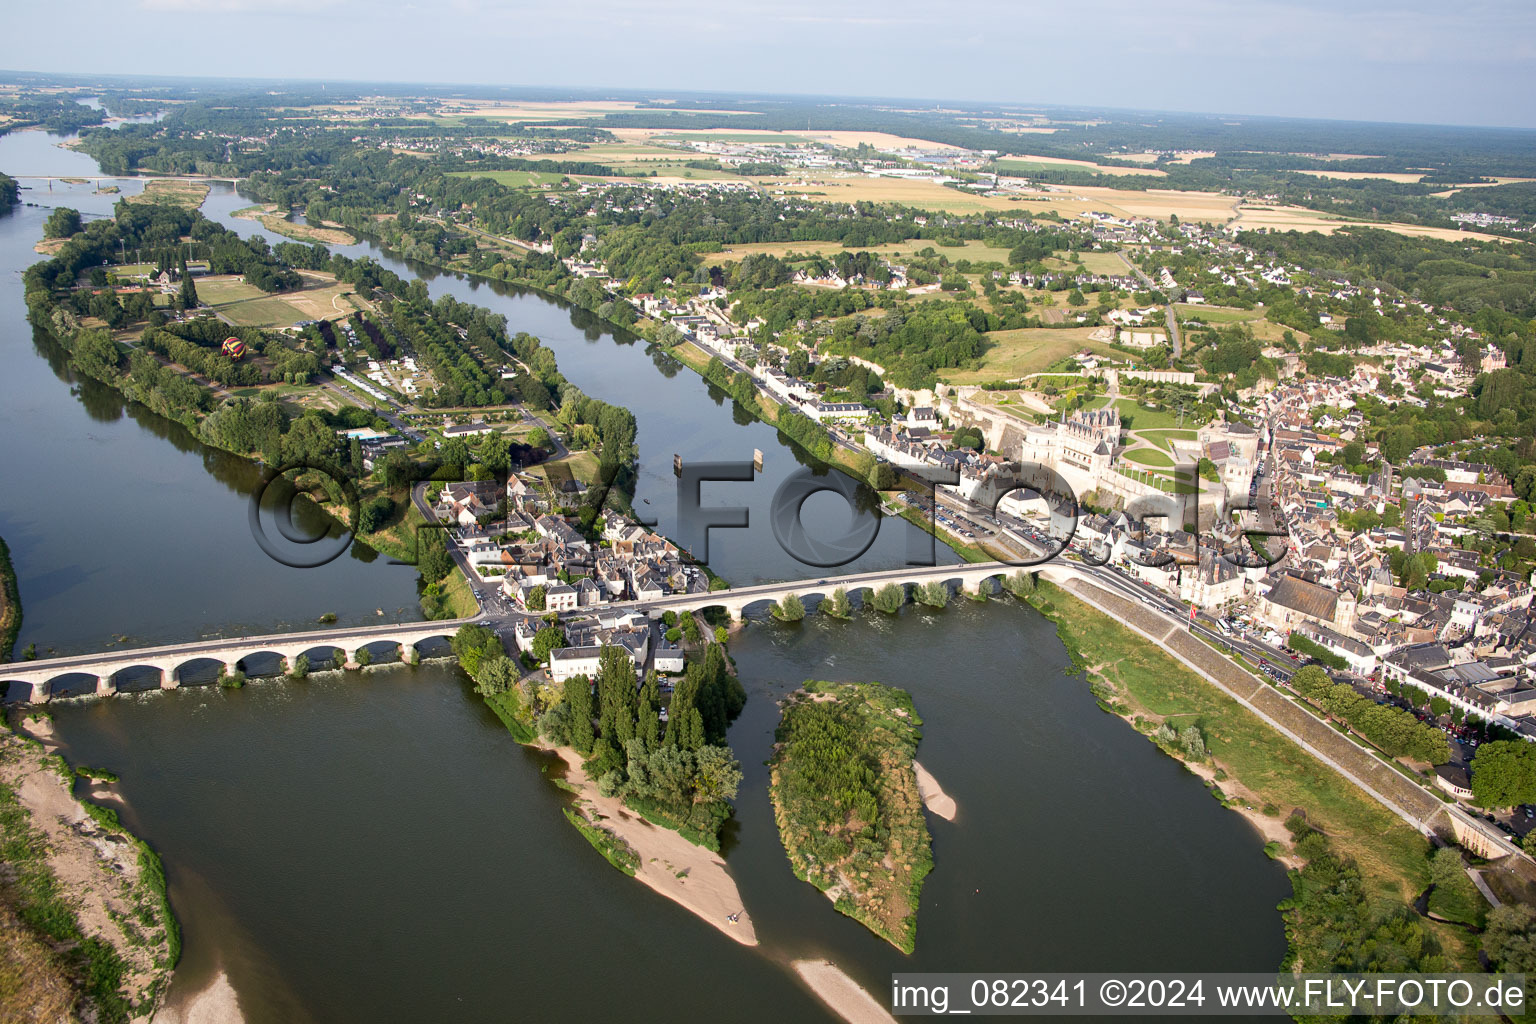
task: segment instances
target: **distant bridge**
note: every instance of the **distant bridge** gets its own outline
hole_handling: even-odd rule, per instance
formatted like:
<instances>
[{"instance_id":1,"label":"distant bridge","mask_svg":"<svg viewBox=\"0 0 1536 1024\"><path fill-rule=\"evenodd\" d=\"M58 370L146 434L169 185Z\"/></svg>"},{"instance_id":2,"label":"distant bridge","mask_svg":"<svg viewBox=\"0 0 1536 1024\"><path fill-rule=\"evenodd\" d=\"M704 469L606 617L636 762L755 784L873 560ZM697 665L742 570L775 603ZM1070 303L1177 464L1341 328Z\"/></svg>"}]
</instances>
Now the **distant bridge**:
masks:
<instances>
[{"instance_id":1,"label":"distant bridge","mask_svg":"<svg viewBox=\"0 0 1536 1024\"><path fill-rule=\"evenodd\" d=\"M235 673L243 660L262 653L279 656L284 671L290 671L300 655L320 653L327 662L340 649L347 667L359 667L359 652L373 644L392 643L398 646L402 661L414 661L417 645L432 639L450 639L459 626L475 620L466 618L200 641L189 643L0 664L0 688L13 681L31 685L31 703L47 702L53 695L51 687L62 678L84 675L96 677L95 692L103 696L118 692L118 674L135 668L158 671L161 689L178 688L184 670L199 662L218 662L226 672Z\"/></svg>"},{"instance_id":2,"label":"distant bridge","mask_svg":"<svg viewBox=\"0 0 1536 1024\"><path fill-rule=\"evenodd\" d=\"M902 586L939 582L963 592L977 593L987 581L1007 577L1018 571L1034 572L1054 581L1060 581L1074 575L1085 575L1083 568L1073 563L1052 562L1026 567L993 561L929 567L913 567L831 577L819 580L788 581L693 594L673 594L654 600L621 602L608 607L631 607L651 613L697 611L709 608L723 608L733 620L744 620L747 609L756 605L767 606L778 602L788 595L826 599L837 589L843 589L851 595L862 590L877 590L891 584Z\"/></svg>"}]
</instances>

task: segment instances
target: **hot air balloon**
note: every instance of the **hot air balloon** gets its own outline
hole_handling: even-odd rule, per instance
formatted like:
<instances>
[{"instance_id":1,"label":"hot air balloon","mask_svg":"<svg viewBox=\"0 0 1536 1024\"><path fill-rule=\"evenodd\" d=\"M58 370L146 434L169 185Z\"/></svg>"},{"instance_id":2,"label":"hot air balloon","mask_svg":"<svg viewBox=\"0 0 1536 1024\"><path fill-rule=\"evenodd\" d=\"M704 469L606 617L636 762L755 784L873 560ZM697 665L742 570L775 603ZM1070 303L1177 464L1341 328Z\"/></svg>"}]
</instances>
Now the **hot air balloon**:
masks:
<instances>
[{"instance_id":1,"label":"hot air balloon","mask_svg":"<svg viewBox=\"0 0 1536 1024\"><path fill-rule=\"evenodd\" d=\"M243 355L245 351L245 345L238 337L229 337L222 344L221 349L221 353L233 360L239 360Z\"/></svg>"}]
</instances>

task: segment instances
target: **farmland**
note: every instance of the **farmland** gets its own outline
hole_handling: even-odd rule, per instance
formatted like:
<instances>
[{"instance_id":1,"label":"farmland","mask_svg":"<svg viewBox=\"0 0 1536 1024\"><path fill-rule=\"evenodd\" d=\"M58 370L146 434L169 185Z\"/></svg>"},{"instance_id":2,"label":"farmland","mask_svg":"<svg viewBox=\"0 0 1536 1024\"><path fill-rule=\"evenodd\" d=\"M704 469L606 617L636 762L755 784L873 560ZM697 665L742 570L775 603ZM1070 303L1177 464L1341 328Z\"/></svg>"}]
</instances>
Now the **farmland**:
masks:
<instances>
[{"instance_id":1,"label":"farmland","mask_svg":"<svg viewBox=\"0 0 1536 1024\"><path fill-rule=\"evenodd\" d=\"M989 246L979 240L969 240L960 246L942 246L932 240L910 239L902 242L870 247L860 247L857 251L865 251L892 258L913 255L930 248L953 261L965 259L975 262L993 261L1007 264L1010 250ZM723 251L707 254L703 258L706 263L737 262L748 255L765 253L784 258L792 253L807 255L815 254L830 255L844 250L845 246L837 242L806 241L735 244Z\"/></svg>"},{"instance_id":2,"label":"farmland","mask_svg":"<svg viewBox=\"0 0 1536 1024\"><path fill-rule=\"evenodd\" d=\"M487 178L507 187L518 188L535 187L550 184L557 184L565 179L566 175L550 172L511 170L495 170L491 171L460 171L450 172L450 176Z\"/></svg>"},{"instance_id":3,"label":"farmland","mask_svg":"<svg viewBox=\"0 0 1536 1024\"><path fill-rule=\"evenodd\" d=\"M1023 156L999 158L996 162L1001 171L1027 174L1036 172L1065 170L1114 175L1166 176L1166 172L1159 169L1147 167L1122 167L1101 165L1093 162L1064 158Z\"/></svg>"},{"instance_id":4,"label":"farmland","mask_svg":"<svg viewBox=\"0 0 1536 1024\"><path fill-rule=\"evenodd\" d=\"M1449 239L1507 240L1489 234L1412 224L1366 222L1333 217L1315 210L1299 207L1251 205L1243 204L1238 212L1238 224L1245 229L1266 228L1277 231L1317 231L1328 235L1342 227L1369 226L1393 231L1410 236Z\"/></svg>"}]
</instances>

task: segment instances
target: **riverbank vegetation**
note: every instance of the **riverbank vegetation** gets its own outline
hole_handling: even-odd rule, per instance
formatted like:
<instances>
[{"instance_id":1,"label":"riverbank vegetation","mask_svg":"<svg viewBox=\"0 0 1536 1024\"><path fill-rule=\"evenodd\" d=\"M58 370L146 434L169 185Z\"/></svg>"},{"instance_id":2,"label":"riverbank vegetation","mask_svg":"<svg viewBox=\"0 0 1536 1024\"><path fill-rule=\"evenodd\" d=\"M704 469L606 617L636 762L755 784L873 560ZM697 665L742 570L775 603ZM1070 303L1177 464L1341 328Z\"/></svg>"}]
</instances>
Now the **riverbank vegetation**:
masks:
<instances>
[{"instance_id":1,"label":"riverbank vegetation","mask_svg":"<svg viewBox=\"0 0 1536 1024\"><path fill-rule=\"evenodd\" d=\"M0 537L0 663L12 660L15 642L19 633L22 620L22 608L17 577L7 544Z\"/></svg>"},{"instance_id":2,"label":"riverbank vegetation","mask_svg":"<svg viewBox=\"0 0 1536 1024\"><path fill-rule=\"evenodd\" d=\"M692 842L716 851L741 779L740 766L725 741L726 730L745 704L745 691L731 671L721 644L707 643L701 660L690 662L669 696L663 693L660 677L651 671L637 687L633 662L621 647L604 647L595 680L580 674L557 684L543 681L542 675L520 676L516 662L505 654L499 636L482 626L461 626L453 640L454 652L482 695L520 743L572 750L582 759L584 771L604 797L615 797L650 822L676 831Z\"/></svg>"},{"instance_id":3,"label":"riverbank vegetation","mask_svg":"<svg viewBox=\"0 0 1536 1024\"><path fill-rule=\"evenodd\" d=\"M1157 743L1162 725L1170 726L1159 745L1182 760L1190 759L1177 738L1190 725L1198 728L1207 760L1198 766L1215 796L1246 815L1302 869L1291 876L1298 896L1282 905L1291 941L1291 959L1311 964L1320 958L1319 950L1332 948L1366 956L1378 926L1421 945L1425 959L1433 948L1454 969L1470 968L1476 960L1465 934L1440 922L1412 915L1412 903L1431 883L1427 841L1411 826L1164 651L1052 583L1041 580L1021 597L1054 621L1076 671L1085 673L1100 706L1124 718ZM1281 814L1298 811L1302 830L1280 831ZM1009 592L1028 591L1015 583Z\"/></svg>"},{"instance_id":4,"label":"riverbank vegetation","mask_svg":"<svg viewBox=\"0 0 1536 1024\"><path fill-rule=\"evenodd\" d=\"M65 1019L93 1020L113 1024L150 1016L159 1003L180 950L179 933L167 901L164 874L153 850L122 828L114 811L71 797L74 774L35 738L8 730L0 734L0 862L7 867L0 879L0 946L8 953L0 967L0 1020L37 1020L37 1004L67 1008ZM49 720L37 716L28 726L46 732Z\"/></svg>"},{"instance_id":5,"label":"riverbank vegetation","mask_svg":"<svg viewBox=\"0 0 1536 1024\"><path fill-rule=\"evenodd\" d=\"M839 911L857 920L907 954L915 949L917 908L923 881L932 868L930 842L913 764L922 724L906 691L876 683L831 683L807 681L803 689L787 697L771 763L771 794L780 836L795 874L827 894Z\"/></svg>"},{"instance_id":6,"label":"riverbank vegetation","mask_svg":"<svg viewBox=\"0 0 1536 1024\"><path fill-rule=\"evenodd\" d=\"M374 359L413 354L429 370L431 383L417 399L424 407L492 407L519 402L531 411L550 415L596 466L574 513L589 531L608 502L627 509L636 459L634 416L626 409L586 396L560 373L553 353L531 334L508 335L504 318L449 297L432 302L421 280L407 282L372 261L333 256L322 247L246 240L175 203L118 204L113 219L81 224L78 217L58 229L68 238L52 257L26 270L25 281L29 318L59 342L76 368L193 432L202 442L275 467L296 466L291 483L336 520L338 530L354 527L364 541L405 561L418 561L420 535L402 536L397 511L410 505L408 489L418 480L481 478L544 458L540 449L498 435L480 441L473 450L462 438L392 453L368 474L357 443L341 443L338 429L389 426L376 411L348 406L336 413L292 396L315 377L342 335L328 323L311 323L295 334L227 325L210 316L170 320L150 290L118 296L104 267L125 251L147 252L183 281L188 308L199 302L185 260L168 257L168 246L189 245L219 274L239 274L258 294L283 292L305 284L298 271L321 272L370 296L372 306L349 317L349 334ZM461 617L477 610L464 580L445 556L438 572L423 571L421 604L428 618ZM232 357L222 345L231 334L242 342L246 355ZM517 372L501 372L513 360Z\"/></svg>"}]
</instances>

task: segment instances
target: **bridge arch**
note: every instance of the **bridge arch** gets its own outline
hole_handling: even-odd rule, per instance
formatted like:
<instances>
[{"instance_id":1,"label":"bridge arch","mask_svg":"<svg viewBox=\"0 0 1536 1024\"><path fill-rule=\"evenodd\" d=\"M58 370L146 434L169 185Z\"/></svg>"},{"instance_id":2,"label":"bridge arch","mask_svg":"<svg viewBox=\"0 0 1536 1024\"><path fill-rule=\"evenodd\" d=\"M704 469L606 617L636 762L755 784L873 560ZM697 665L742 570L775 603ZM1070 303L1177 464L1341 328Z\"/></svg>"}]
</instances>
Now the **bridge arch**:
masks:
<instances>
[{"instance_id":1,"label":"bridge arch","mask_svg":"<svg viewBox=\"0 0 1536 1024\"><path fill-rule=\"evenodd\" d=\"M200 655L178 661L170 670L170 679L169 684L175 687L209 685L217 683L221 674L236 670L238 659L212 655Z\"/></svg>"},{"instance_id":2,"label":"bridge arch","mask_svg":"<svg viewBox=\"0 0 1536 1024\"><path fill-rule=\"evenodd\" d=\"M43 699L52 699L58 697L69 697L82 696L97 693L99 684L99 677L93 673L75 671L58 674L49 678L41 685Z\"/></svg>"},{"instance_id":3,"label":"bridge arch","mask_svg":"<svg viewBox=\"0 0 1536 1024\"><path fill-rule=\"evenodd\" d=\"M102 694L150 691L161 688L165 685L166 673L159 663L146 662L141 664L123 665L110 672L98 677L97 692Z\"/></svg>"},{"instance_id":4,"label":"bridge arch","mask_svg":"<svg viewBox=\"0 0 1536 1024\"><path fill-rule=\"evenodd\" d=\"M292 667L291 660L286 651L272 648L251 651L236 658L233 663L235 667L249 677L265 678L280 677L288 673Z\"/></svg>"}]
</instances>

